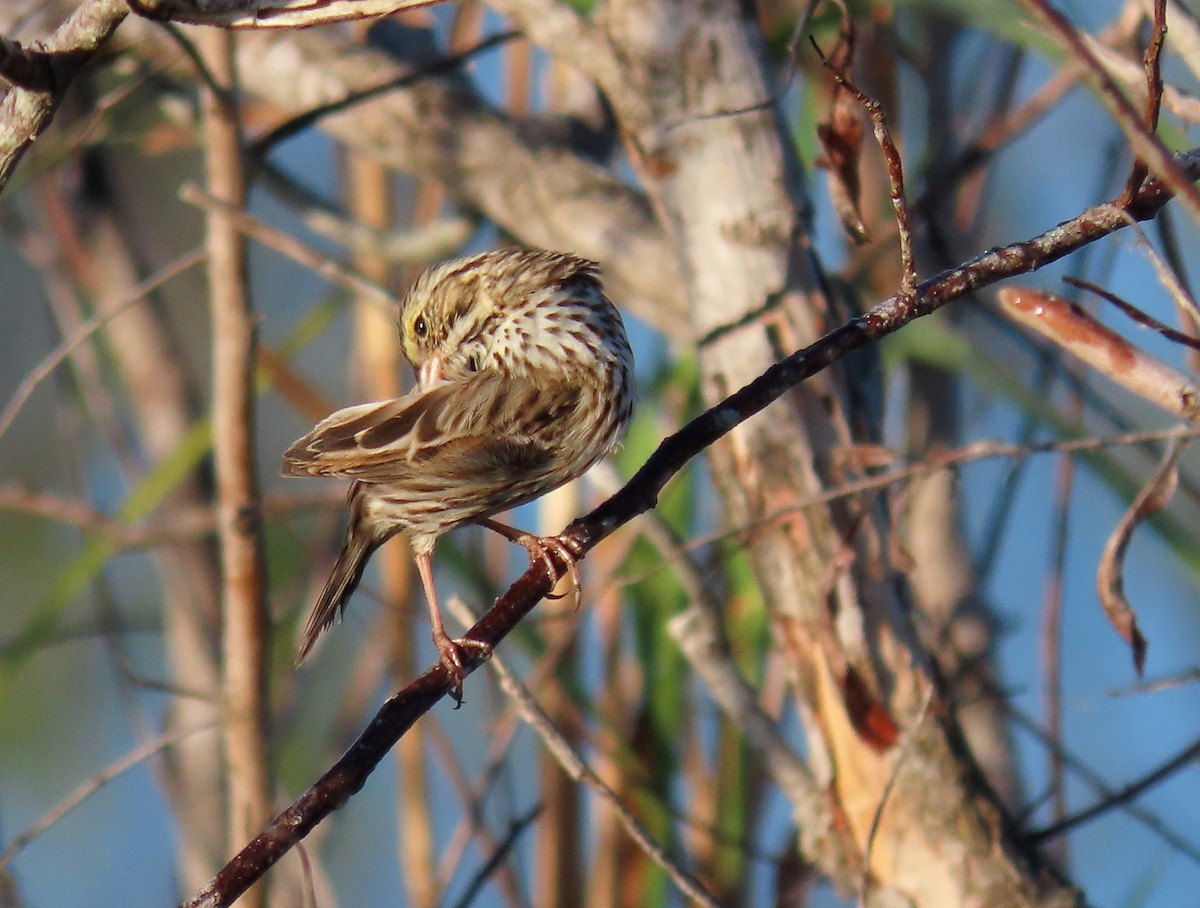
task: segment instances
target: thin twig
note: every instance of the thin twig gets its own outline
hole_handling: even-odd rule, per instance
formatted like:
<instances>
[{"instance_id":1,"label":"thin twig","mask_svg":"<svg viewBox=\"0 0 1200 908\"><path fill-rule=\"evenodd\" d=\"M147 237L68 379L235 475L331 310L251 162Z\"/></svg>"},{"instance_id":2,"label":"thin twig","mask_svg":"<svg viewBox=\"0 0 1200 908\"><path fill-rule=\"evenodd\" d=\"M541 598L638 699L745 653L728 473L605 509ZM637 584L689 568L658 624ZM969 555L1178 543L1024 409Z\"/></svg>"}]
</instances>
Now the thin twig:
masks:
<instances>
[{"instance_id":1,"label":"thin twig","mask_svg":"<svg viewBox=\"0 0 1200 908\"><path fill-rule=\"evenodd\" d=\"M1067 817L1043 829L1027 833L1028 838L1035 843L1060 836L1117 807L1131 802L1153 787L1168 779L1179 770L1200 759L1200 740L1197 740L1140 779L1107 796L1089 808Z\"/></svg>"},{"instance_id":2,"label":"thin twig","mask_svg":"<svg viewBox=\"0 0 1200 908\"><path fill-rule=\"evenodd\" d=\"M132 289L126 297L111 308L91 318L57 346L40 364L23 379L0 415L0 438L4 435L23 406L37 386L43 380L77 348L106 323L143 299L146 295L205 259L206 253L202 248L186 254L167 265Z\"/></svg>"},{"instance_id":3,"label":"thin twig","mask_svg":"<svg viewBox=\"0 0 1200 908\"><path fill-rule=\"evenodd\" d=\"M867 889L871 878L870 870L871 856L883 812L898 779L900 771L917 738L917 733L927 714L935 694L935 684L928 683L918 709L897 750L887 778L873 813L863 851L863 870L859 885L859 896L860 904L866 904Z\"/></svg>"},{"instance_id":4,"label":"thin twig","mask_svg":"<svg viewBox=\"0 0 1200 908\"><path fill-rule=\"evenodd\" d=\"M883 155L889 183L889 195L894 208L898 231L902 271L898 299L902 301L913 298L918 278L915 268L910 223L904 193L903 163L900 155L891 137L885 112L881 103L864 92L826 58L814 39L810 39L823 64L832 74L837 83L851 93L864 107L871 119L873 126L873 133Z\"/></svg>"},{"instance_id":5,"label":"thin twig","mask_svg":"<svg viewBox=\"0 0 1200 908\"><path fill-rule=\"evenodd\" d=\"M1153 134L1157 129L1164 88L1161 72L1161 52L1165 42L1166 32L1166 0L1154 0L1154 7L1151 34L1151 39L1144 53L1143 64L1146 79L1147 95L1145 121L1147 129ZM1127 181L1124 198L1130 199L1145 179L1148 169L1144 162L1138 158L1134 163Z\"/></svg>"},{"instance_id":6,"label":"thin twig","mask_svg":"<svg viewBox=\"0 0 1200 908\"><path fill-rule=\"evenodd\" d=\"M469 882L460 898L454 904L453 908L470 908L490 877L502 869L509 855L522 834L538 817L542 809L542 804L536 804L524 814L516 817L511 821L508 833L493 850L490 856Z\"/></svg>"},{"instance_id":7,"label":"thin twig","mask_svg":"<svg viewBox=\"0 0 1200 908\"><path fill-rule=\"evenodd\" d=\"M1020 0L1021 5L1034 15L1035 19L1048 29L1084 67L1085 76L1098 91L1100 98L1123 133L1133 152L1166 188L1178 195L1179 202L1194 220L1200 225L1200 190L1194 185L1193 178L1181 170L1178 160L1146 125L1137 111L1096 57L1080 34L1068 20L1046 0ZM1116 202L1120 206L1129 203L1133 196L1126 193Z\"/></svg>"},{"instance_id":8,"label":"thin twig","mask_svg":"<svg viewBox=\"0 0 1200 908\"><path fill-rule=\"evenodd\" d=\"M556 727L532 695L499 658L493 656L489 662L499 677L502 690L515 704L521 716L539 737L566 774L575 782L582 782L615 813L625 830L644 853L662 870L681 892L697 903L712 908L719 908L719 903L707 892L702 883L681 867L651 837L649 833L609 786L600 778ZM460 619L473 617L460 600L452 600L449 607Z\"/></svg>"},{"instance_id":9,"label":"thin twig","mask_svg":"<svg viewBox=\"0 0 1200 908\"><path fill-rule=\"evenodd\" d=\"M1123 433L1115 435L1021 444L982 439L953 451L949 451L881 473L846 482L807 497L797 503L777 509L728 529L693 537L681 544L681 551L691 551L752 532L758 528L791 516L803 509L874 492L893 486L914 481L946 469L956 469L985 460L1006 459L1020 461L1031 456L1060 453L1086 453L1112 447L1147 445L1176 438L1194 438L1200 436L1200 426L1178 425L1165 429ZM624 580L625 585L635 583L644 578L630 577Z\"/></svg>"},{"instance_id":10,"label":"thin twig","mask_svg":"<svg viewBox=\"0 0 1200 908\"><path fill-rule=\"evenodd\" d=\"M1113 792L1104 779L1081 758L1060 742L1053 741L1039 725L1004 696L997 694L997 699L1001 707L1012 720L1046 747L1056 750L1060 754L1064 764L1098 794L1107 799L1113 797ZM1150 811L1134 803L1124 802L1117 806L1165 843L1195 864L1200 866L1200 851L1182 834L1171 828L1161 819Z\"/></svg>"},{"instance_id":11,"label":"thin twig","mask_svg":"<svg viewBox=\"0 0 1200 908\"><path fill-rule=\"evenodd\" d=\"M344 287L370 303L385 307L393 314L398 312L398 299L383 286L367 279L308 246L298 239L273 227L242 209L213 197L191 183L185 183L179 190L179 199L211 213L220 213L232 226L245 235L307 267L319 276Z\"/></svg>"},{"instance_id":12,"label":"thin twig","mask_svg":"<svg viewBox=\"0 0 1200 908\"><path fill-rule=\"evenodd\" d=\"M191 727L164 734L145 742L92 776L56 804L35 822L11 840L0 856L0 876L4 873L11 862L23 849L109 782L150 757L195 734L212 729L216 723L208 722Z\"/></svg>"},{"instance_id":13,"label":"thin twig","mask_svg":"<svg viewBox=\"0 0 1200 908\"><path fill-rule=\"evenodd\" d=\"M1154 331L1172 342L1185 346L1190 349L1200 351L1200 340L1172 328L1110 291L1092 282L1067 276L1063 278L1064 282L1093 293L1116 307L1136 324Z\"/></svg>"}]
</instances>

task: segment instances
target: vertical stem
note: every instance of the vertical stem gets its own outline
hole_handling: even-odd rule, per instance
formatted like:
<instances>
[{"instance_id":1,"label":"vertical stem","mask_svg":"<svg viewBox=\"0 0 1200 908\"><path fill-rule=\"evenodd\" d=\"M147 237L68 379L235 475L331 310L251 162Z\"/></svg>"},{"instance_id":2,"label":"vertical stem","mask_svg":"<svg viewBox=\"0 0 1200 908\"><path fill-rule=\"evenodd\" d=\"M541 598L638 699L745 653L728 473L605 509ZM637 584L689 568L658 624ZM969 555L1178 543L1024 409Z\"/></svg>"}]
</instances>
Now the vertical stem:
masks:
<instances>
[{"instance_id":1,"label":"vertical stem","mask_svg":"<svg viewBox=\"0 0 1200 908\"><path fill-rule=\"evenodd\" d=\"M550 752L543 748L539 753L540 769L538 773L542 811L536 830L536 874L534 903L540 905L582 905L584 901L580 843L582 809L580 788ZM566 684L558 678L552 678L539 693L539 701L549 720L572 746L581 746L581 735L576 710ZM547 536L558 532L580 513L579 482L573 482L544 496L539 503L539 535ZM553 651L565 648L561 662L563 678L577 662L577 650L573 622L559 620L546 623L542 632L546 647ZM560 591L569 590L570 579L563 577L555 588Z\"/></svg>"},{"instance_id":2,"label":"vertical stem","mask_svg":"<svg viewBox=\"0 0 1200 908\"><path fill-rule=\"evenodd\" d=\"M213 343L213 406L215 467L219 513L218 530L222 564L222 640L224 705L226 710L225 751L229 780L228 834L233 848L253 837L271 816L265 735L265 588L260 530L260 499L254 471L254 415L252 377L255 337L246 278L246 246L232 219L217 209L208 213L207 238ZM246 191L241 155L241 131L235 97L234 39L231 33L214 29L201 32L197 42L220 95L209 89L204 92L204 145L209 193L236 209L244 206ZM248 893L251 907L265 904L265 890L260 886Z\"/></svg>"},{"instance_id":3,"label":"vertical stem","mask_svg":"<svg viewBox=\"0 0 1200 908\"><path fill-rule=\"evenodd\" d=\"M1068 454L1060 458L1056 475L1051 559L1043 599L1041 621L1045 724L1047 735L1054 744L1048 751L1048 772L1051 796L1051 823L1059 823L1067 814L1065 768L1062 756L1063 735L1062 654L1062 630L1063 589L1069 528L1069 512L1074 479L1074 460ZM1061 869L1066 869L1068 840L1061 838L1049 845L1053 858ZM1076 396L1073 402L1074 418L1080 418L1081 400Z\"/></svg>"},{"instance_id":4,"label":"vertical stem","mask_svg":"<svg viewBox=\"0 0 1200 908\"><path fill-rule=\"evenodd\" d=\"M408 903L413 908L434 908L439 892L436 880L432 813L429 801L424 733L419 725L399 741L394 755L398 790L397 808L399 860ZM385 629L393 677L401 686L418 673L412 618L413 560L407 545L396 539L375 554L383 605L382 625ZM400 396L402 391L398 369L402 356L394 316L366 299L359 299L354 310L355 363L362 365L361 386L367 401ZM360 221L384 231L394 225L393 180L384 166L352 153L346 157L345 179L348 204ZM384 256L371 252L358 252L353 256L357 271L380 285L389 286L395 282L394 270Z\"/></svg>"}]
</instances>

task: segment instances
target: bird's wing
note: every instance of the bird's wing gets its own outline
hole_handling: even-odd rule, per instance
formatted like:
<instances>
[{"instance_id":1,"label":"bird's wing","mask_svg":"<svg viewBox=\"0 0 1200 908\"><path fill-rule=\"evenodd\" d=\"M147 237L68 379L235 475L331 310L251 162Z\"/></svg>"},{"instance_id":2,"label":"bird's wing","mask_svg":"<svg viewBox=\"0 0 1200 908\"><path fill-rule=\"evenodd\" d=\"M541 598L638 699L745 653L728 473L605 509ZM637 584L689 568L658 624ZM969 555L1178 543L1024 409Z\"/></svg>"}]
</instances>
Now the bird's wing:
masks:
<instances>
[{"instance_id":1,"label":"bird's wing","mask_svg":"<svg viewBox=\"0 0 1200 908\"><path fill-rule=\"evenodd\" d=\"M548 468L553 461L556 429L573 416L580 402L579 390L567 385L548 385L481 372L467 381L443 384L423 392L417 390L399 398L341 409L319 423L308 435L298 441L284 454L284 475L335 475L375 484L410 481L417 475L424 481L483 481L489 478L516 480Z\"/></svg>"}]
</instances>

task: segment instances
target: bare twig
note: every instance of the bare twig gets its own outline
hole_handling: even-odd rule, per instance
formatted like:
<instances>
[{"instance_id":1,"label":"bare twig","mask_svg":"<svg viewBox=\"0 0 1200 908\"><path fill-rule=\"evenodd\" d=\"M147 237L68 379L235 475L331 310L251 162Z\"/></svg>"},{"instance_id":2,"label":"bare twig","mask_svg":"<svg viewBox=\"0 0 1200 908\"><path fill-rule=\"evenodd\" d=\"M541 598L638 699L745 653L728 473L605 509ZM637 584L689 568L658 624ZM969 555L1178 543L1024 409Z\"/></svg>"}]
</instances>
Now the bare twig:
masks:
<instances>
[{"instance_id":1,"label":"bare twig","mask_svg":"<svg viewBox=\"0 0 1200 908\"><path fill-rule=\"evenodd\" d=\"M1070 536L1072 493L1076 479L1075 460L1065 454L1055 463L1054 494L1051 515L1050 541L1043 587L1040 614L1040 667L1042 679L1042 698L1046 733L1055 743L1063 741L1064 721L1062 620L1064 597L1064 577ZM1047 773L1052 815L1056 820L1066 814L1067 794L1065 771L1058 747L1048 751ZM1067 405L1076 421L1080 418L1083 406L1081 394L1073 392ZM1051 850L1052 858L1064 866L1070 860L1065 840Z\"/></svg>"},{"instance_id":2,"label":"bare twig","mask_svg":"<svg viewBox=\"0 0 1200 908\"><path fill-rule=\"evenodd\" d=\"M689 552L709 546L724 539L740 537L794 514L800 510L855 496L866 495L892 486L911 482L947 469L955 469L985 460L1002 459L1022 460L1033 455L1064 453L1071 454L1092 452L1112 447L1145 445L1176 439L1196 438L1200 433L1200 426L1182 425L1164 429L1034 443L1011 444L982 439L955 450L945 452L880 473L841 483L787 507L772 510L755 519L730 528L692 537L680 545L680 552ZM621 584L632 585L644 580L646 575L624 577Z\"/></svg>"},{"instance_id":3,"label":"bare twig","mask_svg":"<svg viewBox=\"0 0 1200 908\"><path fill-rule=\"evenodd\" d=\"M196 250L167 265L138 285L117 305L98 314L83 324L69 337L65 339L31 372L23 379L0 415L0 438L6 433L15 418L36 387L76 349L106 323L141 300L148 294L188 269L204 260L205 250Z\"/></svg>"},{"instance_id":4,"label":"bare twig","mask_svg":"<svg viewBox=\"0 0 1200 908\"><path fill-rule=\"evenodd\" d=\"M282 254L307 267L319 276L344 287L370 303L384 307L394 314L398 312L398 300L385 287L360 275L313 249L295 237L275 228L236 206L217 199L190 183L185 183L178 192L181 200L210 212L219 212L233 228L256 240L264 246Z\"/></svg>"},{"instance_id":5,"label":"bare twig","mask_svg":"<svg viewBox=\"0 0 1200 908\"><path fill-rule=\"evenodd\" d=\"M1147 93L1145 124L1150 133L1154 133L1157 129L1164 88L1161 72L1161 55L1166 35L1166 0L1153 0L1154 4L1151 39L1144 53L1143 66L1145 73ZM1126 184L1124 199L1130 199L1143 182L1148 172L1146 164L1139 159L1134 164Z\"/></svg>"},{"instance_id":6,"label":"bare twig","mask_svg":"<svg viewBox=\"0 0 1200 908\"><path fill-rule=\"evenodd\" d=\"M1022 6L1032 13L1084 67L1085 76L1097 90L1100 98L1125 136L1133 152L1162 183L1165 188L1178 195L1180 203L1196 222L1200 224L1200 191L1189 176L1181 169L1178 160L1147 126L1132 104L1097 59L1080 34L1061 13L1052 7L1048 0L1020 0ZM1133 197L1126 195L1117 204L1125 204Z\"/></svg>"},{"instance_id":7,"label":"bare twig","mask_svg":"<svg viewBox=\"0 0 1200 908\"><path fill-rule=\"evenodd\" d=\"M1197 740L1142 778L1105 797L1095 805L1046 828L1028 833L1030 839L1037 842L1060 836L1119 806L1127 804L1158 784L1168 779L1177 772L1200 758L1200 740Z\"/></svg>"},{"instance_id":8,"label":"bare twig","mask_svg":"<svg viewBox=\"0 0 1200 908\"><path fill-rule=\"evenodd\" d=\"M134 525L125 524L115 516L83 503L49 494L35 492L12 485L0 485L0 510L36 515L65 525L102 533L105 545L113 551L154 548L186 541L193 541L214 535L217 530L217 507L200 505L176 508L169 514ZM263 500L263 514L268 517L325 507L332 508L344 506L345 491L331 486L327 489L303 493L271 494Z\"/></svg>"},{"instance_id":9,"label":"bare twig","mask_svg":"<svg viewBox=\"0 0 1200 908\"><path fill-rule=\"evenodd\" d=\"M93 775L55 805L33 824L12 839L0 855L0 874L4 873L11 862L23 849L105 785L128 770L167 748L195 734L211 729L214 723L203 723L196 726L163 734L145 742Z\"/></svg>"},{"instance_id":10,"label":"bare twig","mask_svg":"<svg viewBox=\"0 0 1200 908\"><path fill-rule=\"evenodd\" d=\"M837 83L851 93L864 107L872 121L874 135L883 155L889 182L889 195L894 208L898 231L902 268L900 288L897 298L903 301L912 298L917 283L909 218L904 195L904 180L902 159L890 135L886 114L880 102L868 95L855 85L846 75L827 60L814 39L813 45L826 68L831 72Z\"/></svg>"},{"instance_id":11,"label":"bare twig","mask_svg":"<svg viewBox=\"0 0 1200 908\"><path fill-rule=\"evenodd\" d=\"M600 778L554 725L526 687L512 674L500 659L493 657L490 661L500 680L501 688L515 704L521 716L537 734L558 763L572 780L586 784L617 815L626 831L648 857L665 872L678 889L696 903L714 908L718 908L718 903L705 889L702 883L681 867L653 840L648 832L608 785ZM449 606L460 619L473 617L461 600L453 600Z\"/></svg>"},{"instance_id":12,"label":"bare twig","mask_svg":"<svg viewBox=\"0 0 1200 908\"><path fill-rule=\"evenodd\" d=\"M1120 309L1126 316L1139 325L1154 331L1169 340L1200 352L1200 340L1166 325L1115 294L1089 281L1068 277L1063 280L1069 284L1090 291Z\"/></svg>"}]
</instances>

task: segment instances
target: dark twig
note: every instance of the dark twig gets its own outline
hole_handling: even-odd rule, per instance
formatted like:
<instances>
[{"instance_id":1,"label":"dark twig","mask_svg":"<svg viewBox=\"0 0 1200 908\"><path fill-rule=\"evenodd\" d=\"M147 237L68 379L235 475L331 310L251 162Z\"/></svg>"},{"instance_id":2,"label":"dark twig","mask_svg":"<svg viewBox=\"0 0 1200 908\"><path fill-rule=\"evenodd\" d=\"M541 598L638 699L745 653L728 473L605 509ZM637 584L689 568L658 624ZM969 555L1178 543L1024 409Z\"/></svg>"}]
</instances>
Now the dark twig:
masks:
<instances>
[{"instance_id":1,"label":"dark twig","mask_svg":"<svg viewBox=\"0 0 1200 908\"><path fill-rule=\"evenodd\" d=\"M466 887L463 894L452 908L468 908L473 905L487 882L493 875L501 871L510 854L524 832L529 828L542 812L542 803L537 803L523 814L514 818L510 823L508 833L493 851L490 857L475 874Z\"/></svg>"},{"instance_id":2,"label":"dark twig","mask_svg":"<svg viewBox=\"0 0 1200 908\"><path fill-rule=\"evenodd\" d=\"M1100 205L1034 238L990 251L917 285L910 299L893 296L768 369L760 377L693 420L663 442L627 485L590 513L574 521L563 534L581 556L634 517L654 507L665 484L702 451L801 382L847 355L975 290L999 280L1038 269L1128 225L1127 213L1138 220L1149 219L1173 197L1168 187L1156 177L1145 184L1125 210L1113 204ZM446 668L439 663L385 702L365 730L333 767L230 861L205 888L184 904L188 908L228 906L330 813L361 789L373 769L414 723L457 685ZM553 587L544 559L537 559L465 636L496 647ZM1200 179L1200 149L1192 149L1177 160L1190 179ZM472 672L483 660L478 647L463 648L464 675ZM559 560L552 548L549 557Z\"/></svg>"},{"instance_id":3,"label":"dark twig","mask_svg":"<svg viewBox=\"0 0 1200 908\"><path fill-rule=\"evenodd\" d=\"M828 61L815 40L810 39L823 64L831 73L839 85L855 96L864 107L872 121L874 135L883 155L889 182L889 193L895 212L899 238L902 272L899 292L896 298L899 302L913 299L917 284L909 217L904 195L904 180L902 159L890 135L885 112L880 102L868 95L859 88L841 71Z\"/></svg>"},{"instance_id":4,"label":"dark twig","mask_svg":"<svg viewBox=\"0 0 1200 908\"><path fill-rule=\"evenodd\" d=\"M1143 56L1143 62L1147 86L1147 96L1145 120L1148 129L1152 134L1157 128L1164 87L1161 74L1161 52L1166 38L1166 0L1155 0L1154 5L1151 38ZM1131 199L1146 177L1148 172L1147 164L1139 158L1134 164L1126 184L1123 200Z\"/></svg>"},{"instance_id":5,"label":"dark twig","mask_svg":"<svg viewBox=\"0 0 1200 908\"><path fill-rule=\"evenodd\" d=\"M1009 698L997 691L992 693L1000 707L1018 727L1022 728L1044 747L1058 752L1067 767L1097 794L1107 801L1116 796L1099 773L1092 769L1084 759L1069 749L1060 741L1053 740L1037 722L1014 705ZM1126 801L1116 806L1157 838L1196 865L1200 866L1200 852L1185 835L1169 826L1153 812L1138 804Z\"/></svg>"},{"instance_id":6,"label":"dark twig","mask_svg":"<svg viewBox=\"0 0 1200 908\"><path fill-rule=\"evenodd\" d=\"M506 31L488 37L462 52L451 54L413 71L374 86L352 92L337 100L314 107L284 122L249 145L248 154L252 161L261 160L279 143L313 126L323 118L344 112L353 106L390 92L409 86L429 77L453 72L478 54L519 37L520 32Z\"/></svg>"},{"instance_id":7,"label":"dark twig","mask_svg":"<svg viewBox=\"0 0 1200 908\"><path fill-rule=\"evenodd\" d=\"M1067 817L1049 827L1029 833L1028 838L1035 843L1062 835L1108 811L1131 802L1154 786L1171 777L1174 773L1200 758L1200 740L1197 740L1141 779L1104 798L1092 806L1072 816Z\"/></svg>"},{"instance_id":8,"label":"dark twig","mask_svg":"<svg viewBox=\"0 0 1200 908\"><path fill-rule=\"evenodd\" d=\"M502 660L496 658L492 667L499 676L502 690L512 701L521 717L534 731L568 777L587 786L599 801L612 811L625 831L648 858L655 863L693 904L715 908L719 905L701 882L671 858L666 849L654 840L651 834L623 802L617 792L603 781L578 750L562 733L525 685L520 682ZM470 612L459 602L454 614L460 618Z\"/></svg>"},{"instance_id":9,"label":"dark twig","mask_svg":"<svg viewBox=\"0 0 1200 908\"><path fill-rule=\"evenodd\" d=\"M1151 329L1171 341L1185 346L1190 349L1200 351L1200 340L1166 325L1115 294L1089 281L1065 276L1063 280L1067 283L1093 293L1115 306L1138 325Z\"/></svg>"}]
</instances>

